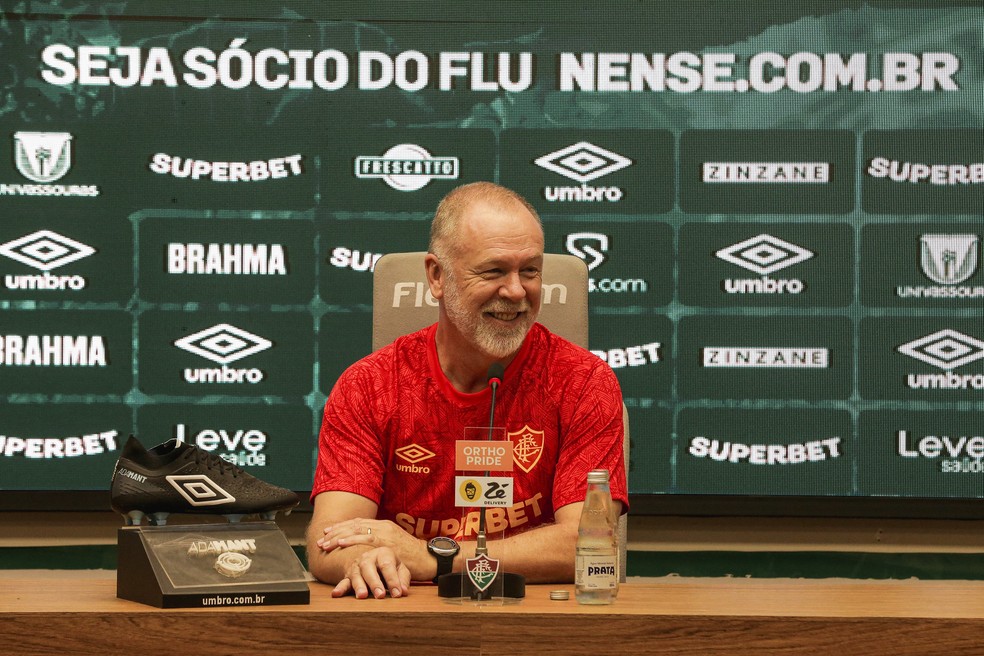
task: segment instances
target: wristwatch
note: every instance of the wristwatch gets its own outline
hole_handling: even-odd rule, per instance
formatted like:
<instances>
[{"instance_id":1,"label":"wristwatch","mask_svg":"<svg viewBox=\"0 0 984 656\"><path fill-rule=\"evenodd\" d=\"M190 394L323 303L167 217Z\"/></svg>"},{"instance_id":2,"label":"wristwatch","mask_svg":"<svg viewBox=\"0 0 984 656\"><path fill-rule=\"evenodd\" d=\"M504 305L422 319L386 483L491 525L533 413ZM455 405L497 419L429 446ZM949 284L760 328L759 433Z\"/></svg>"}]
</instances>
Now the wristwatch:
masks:
<instances>
[{"instance_id":1,"label":"wristwatch","mask_svg":"<svg viewBox=\"0 0 984 656\"><path fill-rule=\"evenodd\" d=\"M432 582L437 583L439 577L452 572L454 558L460 550L458 543L452 538L444 536L437 536L429 541L427 545L427 550L437 559L437 573Z\"/></svg>"}]
</instances>

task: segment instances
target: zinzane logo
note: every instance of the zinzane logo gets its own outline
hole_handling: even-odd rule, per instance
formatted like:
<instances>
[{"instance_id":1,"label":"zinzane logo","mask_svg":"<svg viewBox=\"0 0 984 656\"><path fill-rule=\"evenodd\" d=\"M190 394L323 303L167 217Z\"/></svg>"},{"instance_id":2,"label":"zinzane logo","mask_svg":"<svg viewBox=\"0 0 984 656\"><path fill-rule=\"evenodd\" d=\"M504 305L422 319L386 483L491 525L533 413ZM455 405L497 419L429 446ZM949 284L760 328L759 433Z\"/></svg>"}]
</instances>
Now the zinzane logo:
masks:
<instances>
[{"instance_id":1,"label":"zinzane logo","mask_svg":"<svg viewBox=\"0 0 984 656\"><path fill-rule=\"evenodd\" d=\"M85 288L86 282L84 277L77 275L52 275L50 271L89 256L96 252L94 248L49 230L41 230L0 245L0 254L9 258L43 272L41 275L5 275L4 284L7 289L36 290L80 290Z\"/></svg>"},{"instance_id":2,"label":"zinzane logo","mask_svg":"<svg viewBox=\"0 0 984 656\"><path fill-rule=\"evenodd\" d=\"M235 369L226 365L273 347L273 342L228 324L218 324L210 328L190 335L173 342L176 347L222 365L221 368L184 369L183 375L186 382L193 383L260 383L264 378L263 372L257 368L243 369Z\"/></svg>"},{"instance_id":3,"label":"zinzane logo","mask_svg":"<svg viewBox=\"0 0 984 656\"><path fill-rule=\"evenodd\" d=\"M813 257L813 252L768 234L761 234L719 250L715 254L718 258L759 274L762 278L754 279L725 279L721 286L724 292L730 294L799 294L805 290L806 284L798 279L776 279L769 277L772 273L800 263Z\"/></svg>"},{"instance_id":4,"label":"zinzane logo","mask_svg":"<svg viewBox=\"0 0 984 656\"><path fill-rule=\"evenodd\" d=\"M633 160L589 142L583 141L539 157L533 162L538 166L567 178L581 183L580 187L547 186L543 190L544 198L551 202L617 202L624 196L623 190L616 186L604 187L589 187L586 183L632 165Z\"/></svg>"}]
</instances>

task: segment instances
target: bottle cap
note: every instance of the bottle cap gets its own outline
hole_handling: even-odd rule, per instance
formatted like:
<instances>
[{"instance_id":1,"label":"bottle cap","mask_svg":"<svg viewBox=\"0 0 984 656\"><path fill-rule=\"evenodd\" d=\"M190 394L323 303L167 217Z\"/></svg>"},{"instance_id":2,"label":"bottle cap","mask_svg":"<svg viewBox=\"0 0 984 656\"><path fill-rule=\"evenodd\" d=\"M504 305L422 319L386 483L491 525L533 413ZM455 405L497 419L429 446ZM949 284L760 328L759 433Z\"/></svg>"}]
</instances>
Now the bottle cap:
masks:
<instances>
[{"instance_id":1,"label":"bottle cap","mask_svg":"<svg viewBox=\"0 0 984 656\"><path fill-rule=\"evenodd\" d=\"M587 481L589 483L601 484L609 482L609 471L602 469L598 469L588 472Z\"/></svg>"},{"instance_id":2,"label":"bottle cap","mask_svg":"<svg viewBox=\"0 0 984 656\"><path fill-rule=\"evenodd\" d=\"M557 590L551 590L549 594L550 600L559 601L569 600L570 597L569 590L559 589Z\"/></svg>"}]
</instances>

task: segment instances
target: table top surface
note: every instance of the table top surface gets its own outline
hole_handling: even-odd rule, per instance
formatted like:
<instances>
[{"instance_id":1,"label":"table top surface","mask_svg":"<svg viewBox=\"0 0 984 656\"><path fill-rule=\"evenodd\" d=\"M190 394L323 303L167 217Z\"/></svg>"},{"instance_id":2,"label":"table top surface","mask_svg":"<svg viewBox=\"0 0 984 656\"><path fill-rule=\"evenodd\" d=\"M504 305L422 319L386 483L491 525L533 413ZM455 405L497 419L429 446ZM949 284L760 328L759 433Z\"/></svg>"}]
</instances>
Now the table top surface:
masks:
<instances>
[{"instance_id":1,"label":"table top surface","mask_svg":"<svg viewBox=\"0 0 984 656\"><path fill-rule=\"evenodd\" d=\"M527 613L548 614L567 613L670 616L877 618L905 618L984 619L984 581L803 579L690 578L669 576L658 578L632 578L622 586L618 598L612 605L586 606L575 602L572 585L529 585L524 600L482 605L438 598L435 585L414 585L406 598L357 600L351 597L332 599L329 586L311 582L310 604L208 609L169 609L165 612L212 612L465 613ZM0 578L0 614L45 613L124 613L163 612L156 608L117 598L115 572L103 570L90 572L62 571L6 571ZM569 601L551 601L548 592L559 589L571 591Z\"/></svg>"}]
</instances>

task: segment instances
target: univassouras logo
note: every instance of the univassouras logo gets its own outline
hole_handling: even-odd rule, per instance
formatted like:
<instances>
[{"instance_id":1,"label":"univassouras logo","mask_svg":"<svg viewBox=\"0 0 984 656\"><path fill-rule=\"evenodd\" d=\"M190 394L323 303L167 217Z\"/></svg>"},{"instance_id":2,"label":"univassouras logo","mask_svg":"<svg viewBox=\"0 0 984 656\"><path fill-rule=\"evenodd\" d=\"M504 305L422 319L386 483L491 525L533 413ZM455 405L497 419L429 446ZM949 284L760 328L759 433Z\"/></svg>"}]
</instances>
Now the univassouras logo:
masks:
<instances>
[{"instance_id":1,"label":"univassouras logo","mask_svg":"<svg viewBox=\"0 0 984 656\"><path fill-rule=\"evenodd\" d=\"M208 428L202 429L190 434L188 425L180 423L175 425L174 436L177 441L193 444L207 452L221 451L218 455L228 462L240 467L253 466L262 467L267 465L267 456L264 452L268 443L268 435L261 430L253 428L219 429Z\"/></svg>"},{"instance_id":2,"label":"univassouras logo","mask_svg":"<svg viewBox=\"0 0 984 656\"><path fill-rule=\"evenodd\" d=\"M174 345L183 350L200 356L223 366L216 368L183 369L183 379L189 383L225 383L260 383L264 378L263 372L256 368L230 369L227 365L272 347L274 342L224 322L174 341Z\"/></svg>"},{"instance_id":3,"label":"univassouras logo","mask_svg":"<svg viewBox=\"0 0 984 656\"><path fill-rule=\"evenodd\" d=\"M149 170L157 174L196 181L205 180L222 183L257 182L282 179L301 175L305 172L303 164L304 155L297 154L261 160L243 161L213 161L176 156L165 153L157 153L152 155L148 166Z\"/></svg>"},{"instance_id":4,"label":"univassouras logo","mask_svg":"<svg viewBox=\"0 0 984 656\"><path fill-rule=\"evenodd\" d=\"M896 286L896 294L901 298L970 299L984 298L984 285L970 286L959 284L974 276L978 267L978 251L979 237L975 234L922 234L919 240L919 263L923 276L938 284L934 286Z\"/></svg>"},{"instance_id":5,"label":"univassouras logo","mask_svg":"<svg viewBox=\"0 0 984 656\"><path fill-rule=\"evenodd\" d=\"M171 274L210 275L244 275L283 276L288 274L288 261L286 248L280 244L224 243L179 243L173 242L166 245L166 273Z\"/></svg>"},{"instance_id":6,"label":"univassouras logo","mask_svg":"<svg viewBox=\"0 0 984 656\"><path fill-rule=\"evenodd\" d=\"M0 195L32 196L94 197L99 195L100 191L97 185L73 185L49 184L61 179L70 171L72 164L72 154L71 143L74 135L66 132L41 132L19 131L12 134L15 165L20 175L37 184L0 184Z\"/></svg>"},{"instance_id":7,"label":"univassouras logo","mask_svg":"<svg viewBox=\"0 0 984 656\"><path fill-rule=\"evenodd\" d=\"M580 187L570 186L548 186L543 189L544 198L550 202L617 202L624 196L623 190L616 186L589 187L586 183L633 165L632 160L619 154L586 141L582 141L540 157L533 161L538 166L580 183Z\"/></svg>"},{"instance_id":8,"label":"univassouras logo","mask_svg":"<svg viewBox=\"0 0 984 656\"><path fill-rule=\"evenodd\" d=\"M434 156L424 148L415 144L400 144L390 148L381 156L360 156L355 159L354 172L357 179L382 179L388 186L399 191L412 192L423 188L435 179L456 180L459 176L459 158L446 156L440 157Z\"/></svg>"},{"instance_id":9,"label":"univassouras logo","mask_svg":"<svg viewBox=\"0 0 984 656\"><path fill-rule=\"evenodd\" d=\"M984 183L984 163L979 162L958 164L933 164L891 159L884 157L875 157L869 160L865 173L870 177L914 184L926 184L937 186L975 185Z\"/></svg>"},{"instance_id":10,"label":"univassouras logo","mask_svg":"<svg viewBox=\"0 0 984 656\"><path fill-rule=\"evenodd\" d=\"M0 336L0 366L61 367L108 367L107 348L103 337L99 335L67 335L7 334Z\"/></svg>"},{"instance_id":11,"label":"univassouras logo","mask_svg":"<svg viewBox=\"0 0 984 656\"><path fill-rule=\"evenodd\" d=\"M617 347L605 350L592 350L591 352L604 361L613 369L628 367L636 367L658 363L661 359L661 342L651 342L645 344L622 347Z\"/></svg>"},{"instance_id":12,"label":"univassouras logo","mask_svg":"<svg viewBox=\"0 0 984 656\"><path fill-rule=\"evenodd\" d=\"M696 458L708 458L714 461L736 464L743 463L754 465L783 465L819 462L841 457L841 437L837 436L798 443L783 444L779 443L747 443L714 439L703 436L695 436L690 441L687 453Z\"/></svg>"},{"instance_id":13,"label":"univassouras logo","mask_svg":"<svg viewBox=\"0 0 984 656\"><path fill-rule=\"evenodd\" d=\"M726 278L721 284L722 291L729 294L798 294L806 290L806 283L797 278L771 278L770 274L795 265L812 258L815 254L809 250L771 235L763 233L719 250L714 254L720 259L759 274L761 278L741 279Z\"/></svg>"},{"instance_id":14,"label":"univassouras logo","mask_svg":"<svg viewBox=\"0 0 984 656\"><path fill-rule=\"evenodd\" d=\"M967 473L980 474L984 473L984 435L966 435L922 434L901 428L897 433L897 454L904 458L938 461L941 473Z\"/></svg>"},{"instance_id":15,"label":"univassouras logo","mask_svg":"<svg viewBox=\"0 0 984 656\"><path fill-rule=\"evenodd\" d=\"M984 341L951 329L944 329L898 346L896 350L903 354L946 371L942 374L907 373L906 384L911 389L947 390L984 389L984 374L956 374L953 370L984 358Z\"/></svg>"},{"instance_id":16,"label":"univassouras logo","mask_svg":"<svg viewBox=\"0 0 984 656\"><path fill-rule=\"evenodd\" d=\"M711 346L702 348L702 363L704 367L715 368L828 368L830 362L829 349L820 347L739 347Z\"/></svg>"},{"instance_id":17,"label":"univassouras logo","mask_svg":"<svg viewBox=\"0 0 984 656\"><path fill-rule=\"evenodd\" d=\"M0 254L21 263L44 272L39 275L5 275L4 284L7 289L34 290L80 290L85 288L86 282L84 277L77 275L52 275L50 271L94 254L96 250L89 246L49 230L41 230L0 245Z\"/></svg>"},{"instance_id":18,"label":"univassouras logo","mask_svg":"<svg viewBox=\"0 0 984 656\"><path fill-rule=\"evenodd\" d=\"M611 240L610 236L600 233L582 232L568 234L565 241L566 251L585 261L590 272L606 262ZM588 292L613 293L619 293L632 292L643 293L648 290L648 283L643 279L601 278L590 277L588 283Z\"/></svg>"},{"instance_id":19,"label":"univassouras logo","mask_svg":"<svg viewBox=\"0 0 984 656\"><path fill-rule=\"evenodd\" d=\"M702 166L702 181L706 183L739 183L810 184L824 184L830 181L831 164L827 162L704 162Z\"/></svg>"},{"instance_id":20,"label":"univassouras logo","mask_svg":"<svg viewBox=\"0 0 984 656\"><path fill-rule=\"evenodd\" d=\"M22 457L30 459L58 459L100 455L118 450L117 441L118 431L108 430L63 437L22 437L0 434L0 453L5 457Z\"/></svg>"}]
</instances>

